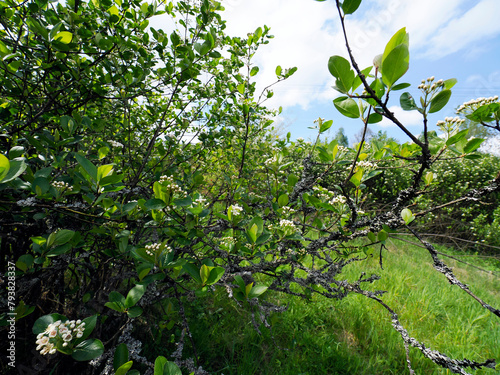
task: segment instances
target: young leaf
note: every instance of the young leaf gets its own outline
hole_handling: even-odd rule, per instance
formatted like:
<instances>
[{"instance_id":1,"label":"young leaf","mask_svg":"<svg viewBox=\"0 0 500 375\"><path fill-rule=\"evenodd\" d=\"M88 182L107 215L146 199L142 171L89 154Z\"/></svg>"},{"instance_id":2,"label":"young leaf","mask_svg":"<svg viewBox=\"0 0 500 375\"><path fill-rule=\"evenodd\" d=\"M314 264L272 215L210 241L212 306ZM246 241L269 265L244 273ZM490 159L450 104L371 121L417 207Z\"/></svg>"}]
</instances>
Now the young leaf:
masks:
<instances>
[{"instance_id":1,"label":"young leaf","mask_svg":"<svg viewBox=\"0 0 500 375\"><path fill-rule=\"evenodd\" d=\"M415 217L409 209L406 208L401 211L401 216L405 223L407 225L412 222L415 218Z\"/></svg>"},{"instance_id":2,"label":"young leaf","mask_svg":"<svg viewBox=\"0 0 500 375\"><path fill-rule=\"evenodd\" d=\"M6 177L8 173L10 168L10 164L9 159L5 156L1 154L0 155L0 181Z\"/></svg>"},{"instance_id":3,"label":"young leaf","mask_svg":"<svg viewBox=\"0 0 500 375\"><path fill-rule=\"evenodd\" d=\"M456 143L465 138L469 130L470 129L465 129L452 136L446 141L446 146L450 146Z\"/></svg>"},{"instance_id":4,"label":"young leaf","mask_svg":"<svg viewBox=\"0 0 500 375\"><path fill-rule=\"evenodd\" d=\"M73 34L70 32L66 31L62 31L55 35L54 40L55 40L64 44L70 44L73 38Z\"/></svg>"},{"instance_id":5,"label":"young leaf","mask_svg":"<svg viewBox=\"0 0 500 375\"><path fill-rule=\"evenodd\" d=\"M115 375L126 375L132 366L133 365L133 361L128 361L115 370ZM122 345L121 343L120 345Z\"/></svg>"},{"instance_id":6,"label":"young leaf","mask_svg":"<svg viewBox=\"0 0 500 375\"><path fill-rule=\"evenodd\" d=\"M247 295L248 299L251 299L256 298L263 294L268 288L267 286L263 285L254 285Z\"/></svg>"},{"instance_id":7,"label":"young leaf","mask_svg":"<svg viewBox=\"0 0 500 375\"><path fill-rule=\"evenodd\" d=\"M323 122L321 125L319 132L322 133L329 129L332 125L333 124L333 120L330 120Z\"/></svg>"},{"instance_id":8,"label":"young leaf","mask_svg":"<svg viewBox=\"0 0 500 375\"><path fill-rule=\"evenodd\" d=\"M389 87L390 87L399 79L406 73L409 67L409 50L407 44L400 44L393 49L382 61L382 78L384 83Z\"/></svg>"}]
</instances>

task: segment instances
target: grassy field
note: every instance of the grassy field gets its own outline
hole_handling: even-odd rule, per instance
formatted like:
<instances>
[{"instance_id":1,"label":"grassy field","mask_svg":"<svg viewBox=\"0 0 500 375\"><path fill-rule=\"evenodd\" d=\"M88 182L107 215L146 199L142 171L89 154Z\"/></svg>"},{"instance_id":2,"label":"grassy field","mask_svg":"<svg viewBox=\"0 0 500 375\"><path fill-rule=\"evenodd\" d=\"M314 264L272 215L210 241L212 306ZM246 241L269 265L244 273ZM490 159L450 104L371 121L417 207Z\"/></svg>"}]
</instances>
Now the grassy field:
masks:
<instances>
[{"instance_id":1,"label":"grassy field","mask_svg":"<svg viewBox=\"0 0 500 375\"><path fill-rule=\"evenodd\" d=\"M267 294L268 301L289 306L288 312L271 316L272 331L261 327L262 336L254 330L249 312L222 297L223 290L207 299L208 305L198 305L194 316L190 316L201 364L209 373L242 374L408 374L403 343L398 333L392 328L389 314L377 303L358 295L351 295L341 301L329 300L315 295L311 303L288 296ZM384 270L380 269L378 258L359 264L352 264L346 270L344 278L356 280L362 271L379 274L382 279L369 287L388 291L382 299L399 314L400 320L410 334L429 348L438 350L455 359L467 358L480 361L490 358L500 359L500 320L459 289L449 284L443 275L432 269L429 255L424 249L394 240L384 254ZM448 258L444 258L460 280L468 284L474 293L496 308L500 307L500 277L460 263ZM415 374L451 374L426 359L417 349L411 348L410 355ZM481 267L499 271L498 263L485 261L473 256L463 258ZM500 365L496 370L469 370L475 374L500 374ZM452 250L439 250L457 256Z\"/></svg>"}]
</instances>

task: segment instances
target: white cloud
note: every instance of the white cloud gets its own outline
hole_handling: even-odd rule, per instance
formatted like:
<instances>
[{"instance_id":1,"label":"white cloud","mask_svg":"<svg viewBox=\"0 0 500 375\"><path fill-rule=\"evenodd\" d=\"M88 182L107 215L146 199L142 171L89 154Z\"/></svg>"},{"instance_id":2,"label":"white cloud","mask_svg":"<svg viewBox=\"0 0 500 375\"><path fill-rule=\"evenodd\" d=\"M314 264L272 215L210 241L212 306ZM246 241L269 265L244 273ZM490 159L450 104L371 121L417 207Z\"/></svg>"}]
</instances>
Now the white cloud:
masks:
<instances>
[{"instance_id":1,"label":"white cloud","mask_svg":"<svg viewBox=\"0 0 500 375\"><path fill-rule=\"evenodd\" d=\"M484 41L484 39L493 37L500 34L500 23L498 17L500 13L500 2L497 0L483 0L478 3L467 11L462 15L451 20L445 25L439 28L437 33L432 36L428 43L429 47L425 53L425 57L439 58L455 52L469 48L478 48L473 44Z\"/></svg>"}]
</instances>

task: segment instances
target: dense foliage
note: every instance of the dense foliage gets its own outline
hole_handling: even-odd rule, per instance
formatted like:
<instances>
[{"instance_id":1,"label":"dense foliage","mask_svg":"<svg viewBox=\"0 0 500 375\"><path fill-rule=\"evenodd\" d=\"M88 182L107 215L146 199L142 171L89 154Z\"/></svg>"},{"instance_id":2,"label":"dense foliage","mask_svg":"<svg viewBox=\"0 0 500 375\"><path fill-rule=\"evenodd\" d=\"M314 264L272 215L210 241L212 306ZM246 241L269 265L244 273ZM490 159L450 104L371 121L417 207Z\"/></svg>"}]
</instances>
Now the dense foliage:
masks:
<instances>
[{"instance_id":1,"label":"dense foliage","mask_svg":"<svg viewBox=\"0 0 500 375\"><path fill-rule=\"evenodd\" d=\"M313 294L340 300L353 293L375 301L385 308L406 349L410 373L409 346L416 348L436 364L465 375L465 368L496 367L493 359L453 359L429 349L409 335L395 312L382 298L383 291L363 288L381 277L362 273L356 281L347 281L342 273L345 266L372 258L377 247L381 267L386 242L395 231L408 231L421 241L414 220L460 202L496 201L500 177L491 170L475 189L463 185L457 196L443 196L441 183L451 182L445 172L438 178L440 161L451 159L488 160L476 151L483 140L469 139L459 120L447 119L441 123L442 137L428 131L427 115L445 107L456 81L427 79L421 83L422 98L419 106L408 92L401 95L402 109L419 111L424 119L422 136L411 134L386 107L392 94L410 85L398 82L409 66L409 41L405 29L398 31L372 66L361 71L354 60L332 55L327 65L342 95L333 104L346 117L359 118L364 127L359 144L347 149L340 138L324 144L318 140L333 124L320 118L315 122L319 137L313 144L276 138L272 133L273 113L262 105L272 95L271 84L261 93L256 93L253 78L260 70L251 61L258 48L272 38L266 25L242 38L225 36L220 3L211 0L144 3L138 0L102 0L57 2L0 0L0 64L0 121L2 151L0 165L1 255L8 268L5 279L15 280L15 292L2 296L12 315L4 314L3 326L9 330L9 317L15 316L17 355L8 365L48 373L131 373L180 374L181 370L205 374L190 328L195 302L222 290L240 308L248 309L255 330L269 328L269 314L287 310L262 298L268 293L281 293L310 299ZM482 102L469 103L461 111L471 120L497 129L500 116L498 97ZM404 144L387 141L364 142L369 126L385 117L394 122L411 141ZM433 246L422 240L437 270L493 314L500 313L471 292L439 258ZM398 183L370 190L387 204L368 205L368 186L391 168L401 168ZM177 21L170 31L149 28L149 18L163 14ZM341 23L359 7L360 0L337 1ZM482 220L493 226L498 225L498 209L491 207L482 218L471 213L462 220ZM297 69L276 67L276 82L289 78ZM152 345L159 339L162 350L141 353L145 340ZM422 211L416 212L413 205L425 200Z\"/></svg>"}]
</instances>

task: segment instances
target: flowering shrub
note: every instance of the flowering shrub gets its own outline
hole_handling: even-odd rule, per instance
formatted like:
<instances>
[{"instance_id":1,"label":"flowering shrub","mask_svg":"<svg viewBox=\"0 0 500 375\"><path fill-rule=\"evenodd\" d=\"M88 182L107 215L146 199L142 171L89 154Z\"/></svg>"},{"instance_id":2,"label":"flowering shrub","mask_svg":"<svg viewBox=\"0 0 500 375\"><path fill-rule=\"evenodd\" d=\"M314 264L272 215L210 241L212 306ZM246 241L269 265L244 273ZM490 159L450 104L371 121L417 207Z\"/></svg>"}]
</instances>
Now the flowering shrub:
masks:
<instances>
[{"instance_id":1,"label":"flowering shrub","mask_svg":"<svg viewBox=\"0 0 500 375\"><path fill-rule=\"evenodd\" d=\"M360 71L354 60L332 55L327 65L341 94L332 104L342 115L360 120L364 136L353 149L319 139L334 123L320 118L314 124L319 137L312 143L275 138L272 127L274 112L262 106L274 94L269 87L257 94L253 78L260 70L251 60L259 47L271 39L269 27L259 27L245 38L226 36L221 3L207 0L160 3L103 0L58 2L2 0L0 113L1 143L0 169L2 256L8 262L15 262L19 299L18 314L31 329L21 354L38 348L43 365L51 367L53 355L61 364L46 371L65 374L78 366L79 373L111 372L129 373L181 374L181 369L203 375L188 319L193 300L220 290L231 302L251 311L254 327L269 327L269 314L287 309L264 302L261 296L272 293L310 298L313 293L338 300L355 293L381 304L386 309L408 352L412 345L438 365L465 374L463 367L491 367L495 362L458 361L428 349L405 330L396 313L379 297L383 292L363 288L380 277L363 274L353 282L340 277L347 264L365 261L397 231L410 231L418 240L422 240L414 223L444 205L434 200L424 212L412 212L423 200L423 192L439 191L439 162L453 158L479 160L480 139L469 139L456 121L444 120L444 138L426 130L417 137L395 118L388 105L393 93L409 86L398 82L409 66L408 36L404 28L395 34L373 66ZM426 122L428 114L440 111L448 102L455 79L423 82L419 105L408 92L400 96L402 109L418 111ZM405 144L366 142L367 126L386 117L410 139ZM477 189L463 188L459 202L468 203L494 198L500 189L498 177L485 179ZM438 271L495 315L500 312L475 295L441 262L433 246L423 241ZM404 170L391 185L371 189L389 203L374 210L367 193L379 178L387 178L394 167ZM499 113L496 102L483 103L467 116L498 127ZM149 27L149 18L165 13L179 22L170 32ZM342 22L361 4L359 0L336 2ZM297 69L275 68L276 83L289 78ZM142 353L143 341L156 350L156 360L150 352ZM78 323L60 315L88 317ZM445 206L454 206L457 199L453 197ZM85 367L72 361L90 361ZM99 338L89 340L91 331Z\"/></svg>"}]
</instances>

